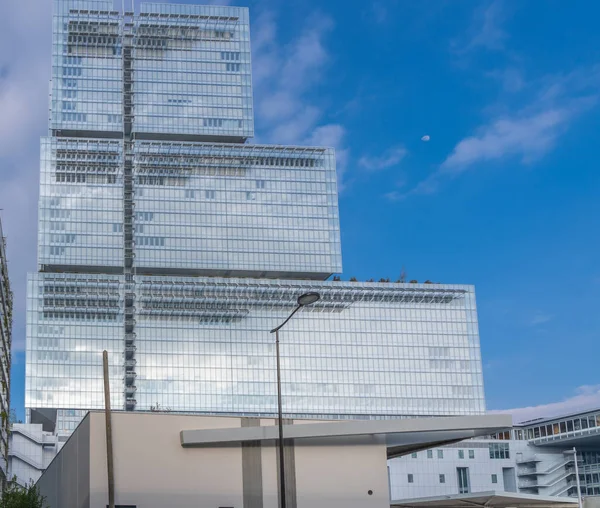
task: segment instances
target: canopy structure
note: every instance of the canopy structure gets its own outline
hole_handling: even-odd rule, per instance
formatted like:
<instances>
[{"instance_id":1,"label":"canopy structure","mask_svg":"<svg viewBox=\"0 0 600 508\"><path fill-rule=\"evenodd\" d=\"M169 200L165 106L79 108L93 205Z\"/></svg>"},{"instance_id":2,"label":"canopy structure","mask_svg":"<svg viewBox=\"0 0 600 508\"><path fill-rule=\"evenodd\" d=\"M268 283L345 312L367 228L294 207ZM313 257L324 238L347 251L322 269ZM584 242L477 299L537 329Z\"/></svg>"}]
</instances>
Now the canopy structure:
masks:
<instances>
[{"instance_id":1,"label":"canopy structure","mask_svg":"<svg viewBox=\"0 0 600 508\"><path fill-rule=\"evenodd\" d=\"M476 507L489 508L575 508L578 504L577 499L554 496L541 496L537 495L508 492L500 492L490 491L465 494L451 495L410 499L395 501L391 503L391 508L472 508Z\"/></svg>"},{"instance_id":2,"label":"canopy structure","mask_svg":"<svg viewBox=\"0 0 600 508\"><path fill-rule=\"evenodd\" d=\"M375 438L386 444L388 458L404 455L412 452L480 436L489 435L511 427L511 416L498 414L455 417L421 418L382 420L319 422L308 423L296 419L293 425L284 425L284 434L287 439L293 439L298 445L304 440L319 440L323 442L352 443L358 440ZM254 427L184 430L180 433L181 446L185 448L200 447L217 447L229 444L253 441L274 441L278 439L278 426L261 426Z\"/></svg>"}]
</instances>

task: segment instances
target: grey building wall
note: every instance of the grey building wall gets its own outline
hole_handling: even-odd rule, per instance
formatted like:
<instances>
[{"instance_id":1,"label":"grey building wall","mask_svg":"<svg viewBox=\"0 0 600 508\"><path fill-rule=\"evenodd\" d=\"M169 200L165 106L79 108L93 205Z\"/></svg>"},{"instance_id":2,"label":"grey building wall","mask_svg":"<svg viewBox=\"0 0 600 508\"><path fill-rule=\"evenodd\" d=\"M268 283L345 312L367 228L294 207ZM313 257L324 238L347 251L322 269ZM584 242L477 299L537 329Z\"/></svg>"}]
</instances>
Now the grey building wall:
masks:
<instances>
[{"instance_id":1,"label":"grey building wall","mask_svg":"<svg viewBox=\"0 0 600 508\"><path fill-rule=\"evenodd\" d=\"M81 423L48 467L37 483L41 493L46 497L46 502L50 508L90 508L90 455L91 419L89 415ZM101 436L95 436L96 441Z\"/></svg>"}]
</instances>

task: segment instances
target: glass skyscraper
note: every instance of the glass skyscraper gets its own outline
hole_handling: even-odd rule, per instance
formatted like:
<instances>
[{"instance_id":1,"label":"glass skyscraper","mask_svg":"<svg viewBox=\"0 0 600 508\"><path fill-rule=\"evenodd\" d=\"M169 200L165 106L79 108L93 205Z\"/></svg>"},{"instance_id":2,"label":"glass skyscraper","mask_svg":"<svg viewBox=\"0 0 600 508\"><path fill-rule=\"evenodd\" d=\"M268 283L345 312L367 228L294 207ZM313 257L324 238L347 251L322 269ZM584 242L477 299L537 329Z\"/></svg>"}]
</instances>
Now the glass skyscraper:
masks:
<instances>
[{"instance_id":1,"label":"glass skyscraper","mask_svg":"<svg viewBox=\"0 0 600 508\"><path fill-rule=\"evenodd\" d=\"M142 4L139 12L116 12L109 0L55 0L51 111L48 136L42 139L39 214L38 272L28 277L26 404L28 419L68 433L87 409L103 407L102 350L109 351L112 406L126 410L148 410L155 405L175 411L255 415L276 413L275 350L270 330L293 309L298 294L318 290L322 300L299 313L282 332L283 409L286 415L332 418L369 418L480 414L485 410L475 297L473 286L329 281L331 275L342 271L340 233L334 152L332 148L258 145L249 143L253 128L249 16L246 8L165 4Z\"/></svg>"}]
</instances>

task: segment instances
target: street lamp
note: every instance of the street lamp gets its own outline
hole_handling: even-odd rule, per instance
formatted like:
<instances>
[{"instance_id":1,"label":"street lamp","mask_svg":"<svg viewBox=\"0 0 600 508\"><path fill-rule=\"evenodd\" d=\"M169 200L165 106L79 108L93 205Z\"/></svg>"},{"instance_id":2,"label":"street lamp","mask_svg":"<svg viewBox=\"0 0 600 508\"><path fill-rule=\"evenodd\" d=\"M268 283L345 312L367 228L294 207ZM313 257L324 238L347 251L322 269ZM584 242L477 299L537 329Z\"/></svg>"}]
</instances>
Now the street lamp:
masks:
<instances>
[{"instance_id":1,"label":"street lamp","mask_svg":"<svg viewBox=\"0 0 600 508\"><path fill-rule=\"evenodd\" d=\"M578 499L578 504L579 508L582 508L582 504L581 489L579 476L577 452L575 447L571 450L566 450L562 452L565 454L573 454L574 461L575 467L576 482Z\"/></svg>"},{"instance_id":2,"label":"street lamp","mask_svg":"<svg viewBox=\"0 0 600 508\"><path fill-rule=\"evenodd\" d=\"M270 333L275 333L276 339L277 378L278 404L279 449L279 464L280 486L280 490L281 508L286 508L285 492L284 459L283 429L282 406L281 386L280 365L279 331L293 316L301 308L314 303L320 299L320 294L316 292L308 292L298 297L296 307L287 318L286 320L277 327L273 329Z\"/></svg>"}]
</instances>

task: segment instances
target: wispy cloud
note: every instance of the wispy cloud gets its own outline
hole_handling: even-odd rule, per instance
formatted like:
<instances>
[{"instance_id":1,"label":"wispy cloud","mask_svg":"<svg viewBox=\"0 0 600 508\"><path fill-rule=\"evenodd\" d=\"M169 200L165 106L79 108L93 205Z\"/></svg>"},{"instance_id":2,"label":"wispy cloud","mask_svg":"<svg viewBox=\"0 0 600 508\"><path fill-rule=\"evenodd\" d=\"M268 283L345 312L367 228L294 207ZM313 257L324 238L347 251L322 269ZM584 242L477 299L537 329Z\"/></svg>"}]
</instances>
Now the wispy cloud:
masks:
<instances>
[{"instance_id":1,"label":"wispy cloud","mask_svg":"<svg viewBox=\"0 0 600 508\"><path fill-rule=\"evenodd\" d=\"M257 141L279 144L321 145L330 146L336 149L338 176L338 184L342 187L342 178L347 166L349 151L344 144L346 130L341 124L322 122L325 113L321 105L311 99L311 93L322 81L331 58L324 41L335 25L329 17L316 13L308 19L304 27L296 37L284 44L278 39L276 16L271 10L259 14L252 26L253 54L253 74L257 132Z\"/></svg>"},{"instance_id":2,"label":"wispy cloud","mask_svg":"<svg viewBox=\"0 0 600 508\"><path fill-rule=\"evenodd\" d=\"M359 159L358 164L367 170L372 171L376 171L386 169L395 166L401 162L407 154L407 150L403 146L398 146L387 149L382 155L376 156L364 156Z\"/></svg>"},{"instance_id":3,"label":"wispy cloud","mask_svg":"<svg viewBox=\"0 0 600 508\"><path fill-rule=\"evenodd\" d=\"M530 325L535 326L547 323L548 322L550 321L555 317L551 314L538 311L532 316L530 321Z\"/></svg>"},{"instance_id":4,"label":"wispy cloud","mask_svg":"<svg viewBox=\"0 0 600 508\"><path fill-rule=\"evenodd\" d=\"M486 75L491 78L497 80L501 84L503 91L510 93L515 93L520 91L525 87L526 83L521 70L513 66L509 66L502 69L488 72Z\"/></svg>"},{"instance_id":5,"label":"wispy cloud","mask_svg":"<svg viewBox=\"0 0 600 508\"><path fill-rule=\"evenodd\" d=\"M425 195L435 193L446 179L455 177L467 171L482 167L491 162L496 162L513 158L525 165L532 164L545 156L553 150L561 137L579 116L595 107L600 96L597 91L600 81L600 66L592 66L561 75L545 76L535 82L536 93L525 106L512 113L506 113L493 117L487 122L475 129L474 133L462 139L456 144L451 152L435 171L399 198L405 198L411 195Z\"/></svg>"},{"instance_id":6,"label":"wispy cloud","mask_svg":"<svg viewBox=\"0 0 600 508\"><path fill-rule=\"evenodd\" d=\"M349 157L349 151L345 146L345 142L346 132L343 126L336 124L329 124L315 128L308 137L304 140L304 144L311 146L317 146L332 147L336 149L336 158L338 181L338 185L342 190L344 179L344 174L347 170Z\"/></svg>"},{"instance_id":7,"label":"wispy cloud","mask_svg":"<svg viewBox=\"0 0 600 508\"><path fill-rule=\"evenodd\" d=\"M474 12L473 19L465 37L454 41L452 45L456 53L463 54L470 52L477 49L483 49L496 51L504 49L508 35L502 26L507 16L506 9L503 1L499 0L493 0L482 4Z\"/></svg>"},{"instance_id":8,"label":"wispy cloud","mask_svg":"<svg viewBox=\"0 0 600 508\"><path fill-rule=\"evenodd\" d=\"M493 410L488 413L509 413L513 415L513 422L516 423L522 422L537 418L550 418L577 412L590 410L600 408L600 385L585 385L577 388L574 395L559 402L534 406L501 410Z\"/></svg>"},{"instance_id":9,"label":"wispy cloud","mask_svg":"<svg viewBox=\"0 0 600 508\"><path fill-rule=\"evenodd\" d=\"M559 135L569 121L577 112L576 108L565 107L545 110L529 114L519 114L515 116L496 119L489 124L479 128L477 133L462 140L457 144L452 152L441 165L442 169L454 172L460 172L477 163L484 161L495 160L514 155L520 158L522 162L528 163L540 158L553 148Z\"/></svg>"}]
</instances>

